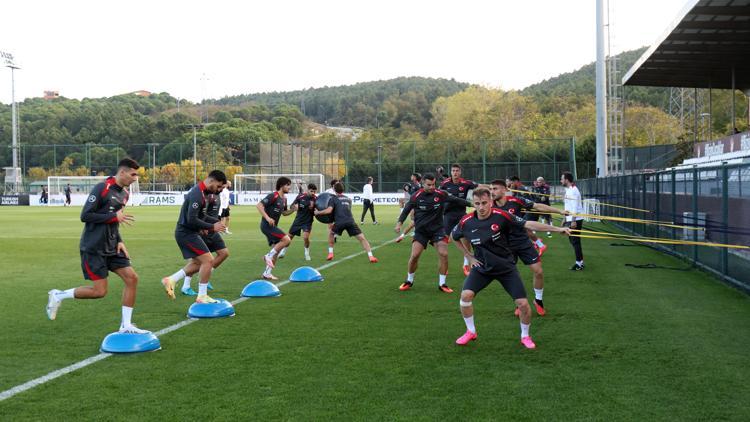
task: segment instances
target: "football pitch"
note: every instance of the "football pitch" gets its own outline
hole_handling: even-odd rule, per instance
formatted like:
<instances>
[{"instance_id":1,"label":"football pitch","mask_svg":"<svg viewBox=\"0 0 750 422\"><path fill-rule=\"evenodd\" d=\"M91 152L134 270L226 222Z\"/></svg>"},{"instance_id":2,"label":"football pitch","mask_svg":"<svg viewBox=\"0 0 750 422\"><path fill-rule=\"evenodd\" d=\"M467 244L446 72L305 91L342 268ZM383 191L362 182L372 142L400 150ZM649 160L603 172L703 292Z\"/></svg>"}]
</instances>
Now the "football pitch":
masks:
<instances>
[{"instance_id":1,"label":"football pitch","mask_svg":"<svg viewBox=\"0 0 750 422\"><path fill-rule=\"evenodd\" d=\"M376 211L382 224L362 226L380 262L370 265L356 240L343 236L336 245L336 260L323 271L324 283L286 283L279 298L251 299L237 304L235 318L201 320L160 336L163 350L145 354L112 356L0 401L0 420L356 420L750 420L749 396L750 304L748 297L695 270L634 269L625 263L684 268L688 264L641 246L616 246L624 242L583 239L587 268L580 273L568 270L574 256L566 238L555 234L544 257L546 316L532 318L531 332L538 349L526 351L519 342L519 326L511 300L497 282L474 299L478 340L463 348L453 343L465 330L458 303L463 278L459 252L451 245L448 283L456 292L448 295L437 290L437 260L433 248L423 254L412 291L397 290L405 276L410 242L392 243L398 207L379 207ZM64 301L54 322L44 312L48 290L82 285L78 244L82 228L78 208L4 207L0 208L1 292L0 393L96 355L103 337L119 327L122 282L111 273L108 297L100 300ZM157 331L184 321L192 298L167 299L159 280L184 265L173 236L178 207L142 207L128 209L137 218L134 226L120 229L140 279L133 321L142 328ZM214 298L237 299L243 286L259 277L268 247L258 228L259 217L254 207L233 207L230 236L225 237L231 256L213 276ZM284 281L296 266L326 266L325 225L314 224L311 264L303 260L301 239L297 239L273 272ZM520 268L528 292L532 292L529 270ZM293 218L282 217L281 227L286 230Z\"/></svg>"}]
</instances>

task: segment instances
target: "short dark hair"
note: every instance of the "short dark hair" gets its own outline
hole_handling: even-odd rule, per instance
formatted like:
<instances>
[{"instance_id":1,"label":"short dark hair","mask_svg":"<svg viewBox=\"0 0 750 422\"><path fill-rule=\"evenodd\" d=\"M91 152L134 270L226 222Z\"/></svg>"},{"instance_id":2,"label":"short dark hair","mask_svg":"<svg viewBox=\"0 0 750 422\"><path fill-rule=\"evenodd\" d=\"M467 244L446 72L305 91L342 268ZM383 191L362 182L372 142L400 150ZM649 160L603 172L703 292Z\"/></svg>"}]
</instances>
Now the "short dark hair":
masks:
<instances>
[{"instance_id":1,"label":"short dark hair","mask_svg":"<svg viewBox=\"0 0 750 422\"><path fill-rule=\"evenodd\" d=\"M277 179L276 184L276 191L280 190L283 186L289 185L293 182L287 177L283 176Z\"/></svg>"},{"instance_id":2,"label":"short dark hair","mask_svg":"<svg viewBox=\"0 0 750 422\"><path fill-rule=\"evenodd\" d=\"M368 183L372 183L374 179L372 177L368 177L367 180Z\"/></svg>"},{"instance_id":3,"label":"short dark hair","mask_svg":"<svg viewBox=\"0 0 750 422\"><path fill-rule=\"evenodd\" d=\"M436 178L434 174L430 173L426 173L423 177L424 180L433 180L433 182Z\"/></svg>"},{"instance_id":4,"label":"short dark hair","mask_svg":"<svg viewBox=\"0 0 750 422\"><path fill-rule=\"evenodd\" d=\"M573 182L574 180L573 176L571 172L566 171L562 173L562 177L569 181L569 182Z\"/></svg>"},{"instance_id":5,"label":"short dark hair","mask_svg":"<svg viewBox=\"0 0 750 422\"><path fill-rule=\"evenodd\" d=\"M480 197L489 195L491 198L491 195L490 190L484 187L477 187L479 188L473 190L473 197L479 198Z\"/></svg>"},{"instance_id":6,"label":"short dark hair","mask_svg":"<svg viewBox=\"0 0 750 422\"><path fill-rule=\"evenodd\" d=\"M342 194L344 191L344 187L342 183L338 182L333 186L335 192L338 194Z\"/></svg>"},{"instance_id":7,"label":"short dark hair","mask_svg":"<svg viewBox=\"0 0 750 422\"><path fill-rule=\"evenodd\" d=\"M311 183L307 185L307 189L310 190L316 190L318 189L316 185L313 183Z\"/></svg>"},{"instance_id":8,"label":"short dark hair","mask_svg":"<svg viewBox=\"0 0 750 422\"><path fill-rule=\"evenodd\" d=\"M521 181L519 177L514 175L515 176L512 176L508 179L514 182L519 182Z\"/></svg>"},{"instance_id":9,"label":"short dark hair","mask_svg":"<svg viewBox=\"0 0 750 422\"><path fill-rule=\"evenodd\" d=\"M457 168L462 170L463 169L461 165L457 163L455 163L451 165L451 168Z\"/></svg>"},{"instance_id":10,"label":"short dark hair","mask_svg":"<svg viewBox=\"0 0 750 422\"><path fill-rule=\"evenodd\" d=\"M490 184L493 185L497 185L502 186L507 188L507 185L505 181L500 179L494 179L496 180L492 180Z\"/></svg>"},{"instance_id":11,"label":"short dark hair","mask_svg":"<svg viewBox=\"0 0 750 422\"><path fill-rule=\"evenodd\" d=\"M412 173L412 177L413 175L417 181L421 181L422 177L423 176L419 173L415 172L416 173Z\"/></svg>"},{"instance_id":12,"label":"short dark hair","mask_svg":"<svg viewBox=\"0 0 750 422\"><path fill-rule=\"evenodd\" d=\"M135 160L126 157L119 161L118 165L118 169L123 167L132 169L136 170L140 168L140 166Z\"/></svg>"},{"instance_id":13,"label":"short dark hair","mask_svg":"<svg viewBox=\"0 0 750 422\"><path fill-rule=\"evenodd\" d=\"M215 180L221 183L225 183L227 182L227 178L224 172L223 172L219 170L213 170L208 174L208 178Z\"/></svg>"},{"instance_id":14,"label":"short dark hair","mask_svg":"<svg viewBox=\"0 0 750 422\"><path fill-rule=\"evenodd\" d=\"M334 187L335 184L339 182L339 180L337 179L332 179L329 186Z\"/></svg>"}]
</instances>

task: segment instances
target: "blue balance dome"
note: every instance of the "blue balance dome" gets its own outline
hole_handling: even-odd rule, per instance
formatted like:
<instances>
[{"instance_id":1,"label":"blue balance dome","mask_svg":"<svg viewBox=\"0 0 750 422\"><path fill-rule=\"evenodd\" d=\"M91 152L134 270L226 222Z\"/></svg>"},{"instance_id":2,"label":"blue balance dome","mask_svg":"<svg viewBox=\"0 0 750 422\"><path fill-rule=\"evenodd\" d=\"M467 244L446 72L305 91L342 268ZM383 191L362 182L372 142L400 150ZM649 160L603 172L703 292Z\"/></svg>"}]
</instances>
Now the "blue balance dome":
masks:
<instances>
[{"instance_id":1,"label":"blue balance dome","mask_svg":"<svg viewBox=\"0 0 750 422\"><path fill-rule=\"evenodd\" d=\"M246 297L276 297L281 295L279 288L271 282L264 280L256 280L246 285L242 291L241 296Z\"/></svg>"},{"instance_id":2,"label":"blue balance dome","mask_svg":"<svg viewBox=\"0 0 750 422\"><path fill-rule=\"evenodd\" d=\"M324 279L319 271L311 267L307 266L303 266L294 270L290 276L290 281L295 282L312 282L323 281Z\"/></svg>"},{"instance_id":3,"label":"blue balance dome","mask_svg":"<svg viewBox=\"0 0 750 422\"><path fill-rule=\"evenodd\" d=\"M215 303L193 303L188 310L188 317L195 318L218 318L232 316L236 315L232 304L224 299L216 299L219 301Z\"/></svg>"},{"instance_id":4,"label":"blue balance dome","mask_svg":"<svg viewBox=\"0 0 750 422\"><path fill-rule=\"evenodd\" d=\"M161 349L160 340L152 333L148 333L142 334L114 332L106 336L102 342L100 349L101 352L114 353L133 353L153 351Z\"/></svg>"}]
</instances>

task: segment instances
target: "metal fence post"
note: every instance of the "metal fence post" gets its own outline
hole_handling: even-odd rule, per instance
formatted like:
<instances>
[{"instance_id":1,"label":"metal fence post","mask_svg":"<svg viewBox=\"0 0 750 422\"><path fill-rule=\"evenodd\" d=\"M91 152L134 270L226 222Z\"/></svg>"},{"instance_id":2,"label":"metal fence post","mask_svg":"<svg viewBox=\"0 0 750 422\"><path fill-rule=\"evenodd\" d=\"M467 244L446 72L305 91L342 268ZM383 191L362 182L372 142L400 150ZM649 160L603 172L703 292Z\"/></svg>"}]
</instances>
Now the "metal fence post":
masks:
<instances>
[{"instance_id":1,"label":"metal fence post","mask_svg":"<svg viewBox=\"0 0 750 422\"><path fill-rule=\"evenodd\" d=\"M728 192L729 188L729 177L727 163L723 161L722 166L722 211L722 218L723 226L722 243L727 244L729 243L728 238L729 204L729 196ZM721 264L722 274L727 277L728 274L728 248L721 248Z\"/></svg>"},{"instance_id":2,"label":"metal fence post","mask_svg":"<svg viewBox=\"0 0 750 422\"><path fill-rule=\"evenodd\" d=\"M693 193L692 198L692 216L693 226L697 225L698 201L698 170L696 165L694 164L692 172ZM697 265L698 259L698 246L694 244L693 249L693 260ZM698 242L698 234L697 230L693 230L693 241Z\"/></svg>"},{"instance_id":3,"label":"metal fence post","mask_svg":"<svg viewBox=\"0 0 750 422\"><path fill-rule=\"evenodd\" d=\"M346 192L350 191L349 186L349 175L348 177L349 169L349 145L348 141L344 140L345 156L345 172L343 176Z\"/></svg>"},{"instance_id":4,"label":"metal fence post","mask_svg":"<svg viewBox=\"0 0 750 422\"><path fill-rule=\"evenodd\" d=\"M656 216L656 220L661 220L660 215L660 205L661 179L661 175L658 171L655 175L655 202ZM661 238L661 233L662 229L658 225L656 229L657 231L657 236Z\"/></svg>"},{"instance_id":5,"label":"metal fence post","mask_svg":"<svg viewBox=\"0 0 750 422\"><path fill-rule=\"evenodd\" d=\"M676 170L672 168L671 175L671 208L672 218L669 220L675 221L676 215L677 217L676 208ZM676 228L671 228L672 239L676 239ZM675 246L673 244L672 249L675 249Z\"/></svg>"},{"instance_id":6,"label":"metal fence post","mask_svg":"<svg viewBox=\"0 0 750 422\"><path fill-rule=\"evenodd\" d=\"M646 174L642 172L641 177L641 190L642 188L641 197L641 203L639 208L646 209L646 202L647 194L646 196L647 186L647 181ZM647 234L650 234L651 230L649 226L645 226L641 231ZM634 210L633 214L636 212Z\"/></svg>"},{"instance_id":7,"label":"metal fence post","mask_svg":"<svg viewBox=\"0 0 750 422\"><path fill-rule=\"evenodd\" d=\"M412 173L415 173L416 171L416 141L415 139L412 143Z\"/></svg>"},{"instance_id":8,"label":"metal fence post","mask_svg":"<svg viewBox=\"0 0 750 422\"><path fill-rule=\"evenodd\" d=\"M482 140L482 180L485 184L487 182L486 165L486 140Z\"/></svg>"},{"instance_id":9,"label":"metal fence post","mask_svg":"<svg viewBox=\"0 0 750 422\"><path fill-rule=\"evenodd\" d=\"M570 138L570 155L571 159L570 163L572 175L574 180L578 180L577 171L577 167L575 149L576 139L577 138L574 137Z\"/></svg>"}]
</instances>

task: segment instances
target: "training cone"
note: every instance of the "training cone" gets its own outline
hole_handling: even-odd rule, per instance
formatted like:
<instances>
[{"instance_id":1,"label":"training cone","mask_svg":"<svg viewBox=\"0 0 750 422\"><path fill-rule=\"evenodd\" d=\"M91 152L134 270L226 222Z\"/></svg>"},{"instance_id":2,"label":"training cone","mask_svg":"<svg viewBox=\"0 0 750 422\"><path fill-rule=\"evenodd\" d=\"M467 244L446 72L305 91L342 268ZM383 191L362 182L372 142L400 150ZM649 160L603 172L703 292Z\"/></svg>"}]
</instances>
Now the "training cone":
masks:
<instances>
[{"instance_id":1,"label":"training cone","mask_svg":"<svg viewBox=\"0 0 750 422\"><path fill-rule=\"evenodd\" d=\"M279 288L271 282L264 280L255 280L245 286L241 293L241 296L246 297L276 297L281 295Z\"/></svg>"},{"instance_id":2,"label":"training cone","mask_svg":"<svg viewBox=\"0 0 750 422\"><path fill-rule=\"evenodd\" d=\"M142 334L114 332L106 336L102 342L100 349L101 352L112 353L135 353L152 351L161 349L160 341L152 332Z\"/></svg>"},{"instance_id":3,"label":"training cone","mask_svg":"<svg viewBox=\"0 0 750 422\"><path fill-rule=\"evenodd\" d=\"M307 266L303 266L293 271L289 279L293 282L312 282L323 281L324 279L319 271L311 267Z\"/></svg>"},{"instance_id":4,"label":"training cone","mask_svg":"<svg viewBox=\"0 0 750 422\"><path fill-rule=\"evenodd\" d=\"M235 315L235 311L232 304L224 299L216 299L219 301L215 303L193 303L188 310L188 317L195 318L221 318Z\"/></svg>"}]
</instances>

